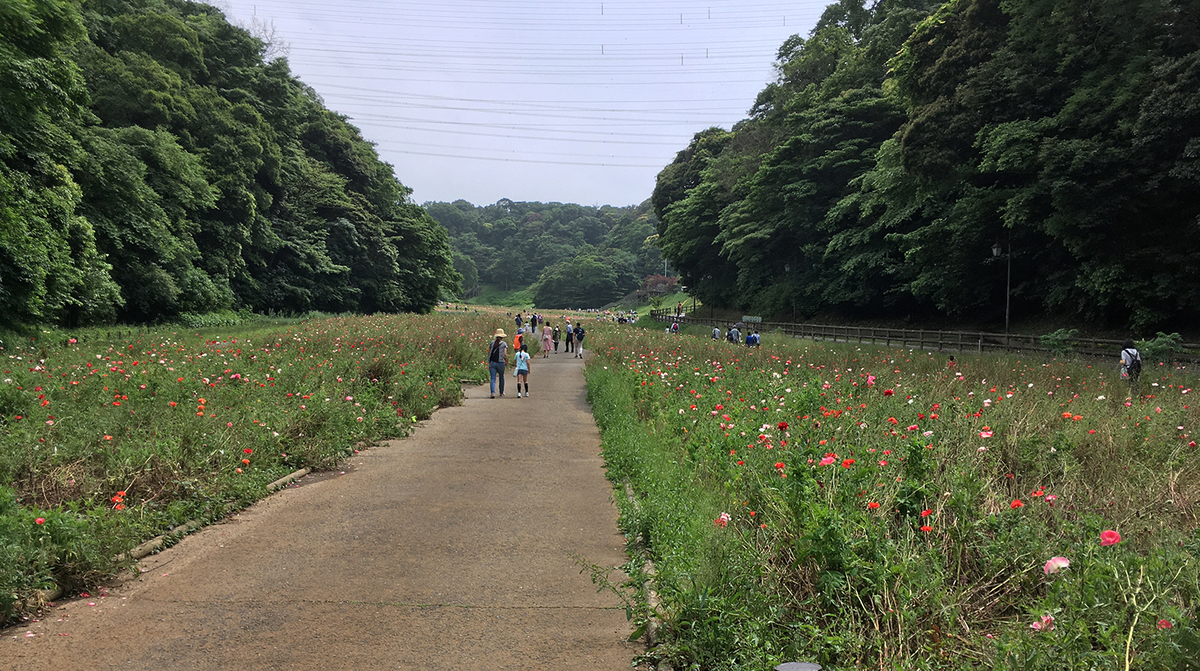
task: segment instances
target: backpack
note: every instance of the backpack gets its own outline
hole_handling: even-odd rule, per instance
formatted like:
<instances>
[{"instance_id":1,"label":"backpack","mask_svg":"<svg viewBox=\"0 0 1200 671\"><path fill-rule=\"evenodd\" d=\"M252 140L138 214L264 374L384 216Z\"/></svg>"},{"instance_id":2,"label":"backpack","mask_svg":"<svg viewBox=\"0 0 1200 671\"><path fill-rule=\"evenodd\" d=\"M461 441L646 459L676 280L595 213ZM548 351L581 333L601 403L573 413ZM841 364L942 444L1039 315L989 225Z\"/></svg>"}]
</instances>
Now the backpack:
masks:
<instances>
[{"instance_id":1,"label":"backpack","mask_svg":"<svg viewBox=\"0 0 1200 671\"><path fill-rule=\"evenodd\" d=\"M1132 355L1132 360L1127 367L1128 374L1135 377L1139 376L1142 371L1142 363L1140 353L1135 350L1126 349L1122 352L1130 352Z\"/></svg>"}]
</instances>

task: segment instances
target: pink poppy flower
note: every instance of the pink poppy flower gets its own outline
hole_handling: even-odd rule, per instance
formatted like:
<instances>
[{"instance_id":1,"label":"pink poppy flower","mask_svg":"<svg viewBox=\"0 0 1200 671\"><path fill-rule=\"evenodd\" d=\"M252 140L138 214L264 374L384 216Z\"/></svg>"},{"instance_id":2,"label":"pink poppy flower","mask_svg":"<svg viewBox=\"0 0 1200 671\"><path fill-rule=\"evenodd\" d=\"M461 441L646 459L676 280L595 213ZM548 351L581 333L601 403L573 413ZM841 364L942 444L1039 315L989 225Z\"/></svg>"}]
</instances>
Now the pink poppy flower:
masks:
<instances>
[{"instance_id":1,"label":"pink poppy flower","mask_svg":"<svg viewBox=\"0 0 1200 671\"><path fill-rule=\"evenodd\" d=\"M1046 562L1044 566L1044 574L1048 576L1057 572L1062 569L1069 567L1070 563L1069 559L1059 556L1057 557L1053 557Z\"/></svg>"},{"instance_id":2,"label":"pink poppy flower","mask_svg":"<svg viewBox=\"0 0 1200 671\"><path fill-rule=\"evenodd\" d=\"M1040 622L1035 622L1030 625L1030 628L1036 631L1052 631L1054 628L1054 616L1046 614L1042 616Z\"/></svg>"},{"instance_id":3,"label":"pink poppy flower","mask_svg":"<svg viewBox=\"0 0 1200 671\"><path fill-rule=\"evenodd\" d=\"M36 525L41 525L45 524L45 518L39 517L34 520Z\"/></svg>"},{"instance_id":4,"label":"pink poppy flower","mask_svg":"<svg viewBox=\"0 0 1200 671\"><path fill-rule=\"evenodd\" d=\"M1101 533L1101 540L1100 544L1103 546L1109 546L1117 544L1121 541L1121 536L1117 531L1111 530L1106 530Z\"/></svg>"},{"instance_id":5,"label":"pink poppy flower","mask_svg":"<svg viewBox=\"0 0 1200 671\"><path fill-rule=\"evenodd\" d=\"M1157 628L1162 629L1169 629L1173 627L1172 623L1168 620L1164 619L1160 619L1157 624Z\"/></svg>"}]
</instances>

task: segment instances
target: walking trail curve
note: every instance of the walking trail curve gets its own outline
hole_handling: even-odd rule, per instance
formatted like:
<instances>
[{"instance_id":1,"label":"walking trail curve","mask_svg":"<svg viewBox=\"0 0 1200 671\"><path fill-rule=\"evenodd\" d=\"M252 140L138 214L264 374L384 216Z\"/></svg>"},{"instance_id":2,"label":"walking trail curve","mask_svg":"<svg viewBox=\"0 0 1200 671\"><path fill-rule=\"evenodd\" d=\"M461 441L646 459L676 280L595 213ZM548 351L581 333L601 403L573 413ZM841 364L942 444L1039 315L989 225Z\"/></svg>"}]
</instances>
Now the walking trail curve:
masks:
<instances>
[{"instance_id":1,"label":"walking trail curve","mask_svg":"<svg viewBox=\"0 0 1200 671\"><path fill-rule=\"evenodd\" d=\"M311 478L140 563L141 576L82 599L64 602L36 622L8 632L0 644L0 668L32 669L532 669L627 669L642 646L625 642L630 631L622 604L610 593L599 593L575 558L610 567L624 562L623 544L599 454L599 435L588 407L579 358L563 353L533 360L530 398L517 399L510 368L506 397L490 399L487 386L469 388L464 406L439 410L410 437L367 450L351 459L344 475Z\"/></svg>"}]
</instances>

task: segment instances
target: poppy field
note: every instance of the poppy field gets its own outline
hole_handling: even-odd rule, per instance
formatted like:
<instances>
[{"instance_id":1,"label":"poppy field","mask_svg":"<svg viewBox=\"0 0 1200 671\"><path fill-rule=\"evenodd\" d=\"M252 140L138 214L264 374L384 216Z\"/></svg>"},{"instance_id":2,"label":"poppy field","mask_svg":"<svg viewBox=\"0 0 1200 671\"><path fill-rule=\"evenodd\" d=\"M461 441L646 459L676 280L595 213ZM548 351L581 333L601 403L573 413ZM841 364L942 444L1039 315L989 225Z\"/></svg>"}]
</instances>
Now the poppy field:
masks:
<instances>
[{"instance_id":1,"label":"poppy field","mask_svg":"<svg viewBox=\"0 0 1200 671\"><path fill-rule=\"evenodd\" d=\"M128 551L140 542L194 520L214 521L266 495L268 484L301 468L330 469L353 451L380 439L401 436L437 408L461 402L461 379L484 379L481 364L492 325L486 317L406 315L334 318L185 330L177 325L118 335L104 330L40 333L37 338L3 342L0 398L0 619L11 620L37 601L38 591L62 587L69 592L95 585L128 564Z\"/></svg>"},{"instance_id":2,"label":"poppy field","mask_svg":"<svg viewBox=\"0 0 1200 671\"><path fill-rule=\"evenodd\" d=\"M1196 377L1183 366L1147 365L1136 397L1118 375L1116 360L1000 356L958 357L920 351L813 343L769 336L760 350L689 336L595 329L595 357L587 363L588 385L631 556L624 588L635 624L657 624L647 659L689 669L768 669L786 661L816 661L828 669L1157 669L1200 668L1197 607L1200 596L1200 451L1197 447Z\"/></svg>"}]
</instances>

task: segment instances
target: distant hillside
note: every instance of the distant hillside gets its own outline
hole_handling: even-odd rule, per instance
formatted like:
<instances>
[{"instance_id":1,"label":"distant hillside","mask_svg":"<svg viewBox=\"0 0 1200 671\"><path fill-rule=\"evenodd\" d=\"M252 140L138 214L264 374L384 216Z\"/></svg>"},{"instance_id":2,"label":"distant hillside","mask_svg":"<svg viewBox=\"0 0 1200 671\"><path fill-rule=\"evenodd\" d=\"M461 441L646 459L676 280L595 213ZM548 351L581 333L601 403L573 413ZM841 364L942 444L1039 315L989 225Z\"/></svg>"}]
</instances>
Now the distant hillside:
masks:
<instances>
[{"instance_id":1,"label":"distant hillside","mask_svg":"<svg viewBox=\"0 0 1200 671\"><path fill-rule=\"evenodd\" d=\"M535 304L543 308L599 307L636 289L642 277L663 271L663 260L655 243L657 220L648 201L637 207L591 207L572 204L515 202L505 199L480 208L466 201L425 203L427 212L449 232L455 267L463 276L463 291L469 294L479 285L490 285L504 291L530 286Z\"/></svg>"}]
</instances>

